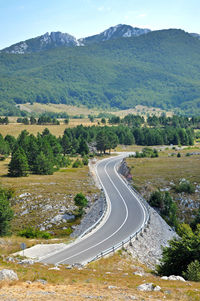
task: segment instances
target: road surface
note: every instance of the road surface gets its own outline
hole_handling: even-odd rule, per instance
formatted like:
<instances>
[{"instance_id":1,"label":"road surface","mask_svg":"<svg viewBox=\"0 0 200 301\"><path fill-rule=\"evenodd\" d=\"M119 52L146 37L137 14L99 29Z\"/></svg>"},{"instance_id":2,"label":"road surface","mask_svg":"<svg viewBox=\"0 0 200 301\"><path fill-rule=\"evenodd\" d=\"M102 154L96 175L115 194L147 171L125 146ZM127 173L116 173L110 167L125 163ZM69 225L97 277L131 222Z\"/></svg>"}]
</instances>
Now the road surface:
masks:
<instances>
[{"instance_id":1,"label":"road surface","mask_svg":"<svg viewBox=\"0 0 200 301\"><path fill-rule=\"evenodd\" d=\"M42 259L41 262L56 264L63 264L86 263L100 253L111 247L112 247L121 242L141 228L145 222L146 214L143 206L130 188L126 184L119 175L116 169L118 165L125 155L118 156L103 160L98 163L96 169L99 180L106 195L109 205L109 213L106 221L95 231L91 235L87 235L73 244L68 246L63 250L47 257Z\"/></svg>"}]
</instances>

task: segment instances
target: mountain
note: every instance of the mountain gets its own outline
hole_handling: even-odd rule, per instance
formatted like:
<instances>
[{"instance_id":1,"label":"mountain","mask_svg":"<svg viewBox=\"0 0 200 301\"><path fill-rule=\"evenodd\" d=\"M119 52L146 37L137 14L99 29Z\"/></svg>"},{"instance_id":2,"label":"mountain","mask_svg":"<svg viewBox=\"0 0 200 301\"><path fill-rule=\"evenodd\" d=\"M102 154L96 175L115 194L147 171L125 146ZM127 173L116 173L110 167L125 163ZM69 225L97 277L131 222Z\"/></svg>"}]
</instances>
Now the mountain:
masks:
<instances>
[{"instance_id":1,"label":"mountain","mask_svg":"<svg viewBox=\"0 0 200 301\"><path fill-rule=\"evenodd\" d=\"M28 102L53 103L61 103L78 105L82 104L91 107L101 107L105 109L112 107L123 109L130 108L140 104L168 109L178 109L181 113L193 115L200 114L200 40L181 30L171 29L150 32L136 37L113 39L97 43L93 43L83 47L60 47L23 55L0 52L0 113L16 114L16 104Z\"/></svg>"},{"instance_id":2,"label":"mountain","mask_svg":"<svg viewBox=\"0 0 200 301\"><path fill-rule=\"evenodd\" d=\"M90 37L82 38L78 40L74 37L66 33L56 32L46 33L38 37L23 41L1 50L1 52L11 53L15 54L19 54L32 53L54 48L61 46L69 47L78 46L83 46L88 44L100 42L104 41L123 37L127 37L138 36L150 32L150 30L148 29L133 28L132 26L119 24L119 25L110 28L99 34Z\"/></svg>"},{"instance_id":3,"label":"mountain","mask_svg":"<svg viewBox=\"0 0 200 301\"><path fill-rule=\"evenodd\" d=\"M120 38L125 37L123 38L132 37L136 37L145 34L149 33L152 30L148 29L144 29L133 27L129 25L119 24L106 30L99 34L87 37L79 40L83 45L91 44L92 43L96 43L109 40Z\"/></svg>"},{"instance_id":4,"label":"mountain","mask_svg":"<svg viewBox=\"0 0 200 301\"><path fill-rule=\"evenodd\" d=\"M50 33L45 33L44 35L21 42L18 43L4 49L0 52L19 54L32 53L50 49L61 46L79 46L80 44L76 39L76 38L66 33L56 32L52 32L49 34Z\"/></svg>"},{"instance_id":5,"label":"mountain","mask_svg":"<svg viewBox=\"0 0 200 301\"><path fill-rule=\"evenodd\" d=\"M200 34L194 33L190 33L192 36L197 38L200 39Z\"/></svg>"}]
</instances>

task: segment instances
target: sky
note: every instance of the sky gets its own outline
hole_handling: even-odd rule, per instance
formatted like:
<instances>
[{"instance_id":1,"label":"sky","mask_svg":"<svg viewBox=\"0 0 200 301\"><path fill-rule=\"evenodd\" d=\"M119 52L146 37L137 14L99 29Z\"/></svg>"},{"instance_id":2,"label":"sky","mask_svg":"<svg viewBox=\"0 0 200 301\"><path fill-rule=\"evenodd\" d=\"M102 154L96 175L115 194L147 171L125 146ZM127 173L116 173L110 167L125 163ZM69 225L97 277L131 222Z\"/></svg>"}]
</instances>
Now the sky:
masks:
<instances>
[{"instance_id":1,"label":"sky","mask_svg":"<svg viewBox=\"0 0 200 301\"><path fill-rule=\"evenodd\" d=\"M71 34L77 38L85 37L99 33L112 26L119 24L126 24L134 27L147 28L154 30L173 28L178 28L190 32L200 33L200 0L0 0L0 50L15 43L29 39L43 34L47 32L58 31Z\"/></svg>"}]
</instances>

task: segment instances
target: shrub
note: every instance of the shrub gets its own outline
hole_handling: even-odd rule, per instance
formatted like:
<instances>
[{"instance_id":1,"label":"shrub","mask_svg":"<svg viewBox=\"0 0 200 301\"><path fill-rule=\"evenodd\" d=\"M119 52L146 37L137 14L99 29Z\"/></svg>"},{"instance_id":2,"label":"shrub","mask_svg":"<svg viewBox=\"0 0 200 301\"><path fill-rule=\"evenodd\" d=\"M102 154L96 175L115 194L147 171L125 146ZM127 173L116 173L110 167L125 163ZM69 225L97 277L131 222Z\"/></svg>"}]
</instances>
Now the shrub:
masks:
<instances>
[{"instance_id":1,"label":"shrub","mask_svg":"<svg viewBox=\"0 0 200 301\"><path fill-rule=\"evenodd\" d=\"M200 264L198 260L196 260L192 262L187 266L187 268L186 272L183 273L183 275L187 280L194 281L200 281Z\"/></svg>"},{"instance_id":2,"label":"shrub","mask_svg":"<svg viewBox=\"0 0 200 301\"><path fill-rule=\"evenodd\" d=\"M83 165L88 165L88 164L89 160L88 162L88 157L86 156L84 156L82 160Z\"/></svg>"},{"instance_id":3,"label":"shrub","mask_svg":"<svg viewBox=\"0 0 200 301\"><path fill-rule=\"evenodd\" d=\"M184 192L190 194L194 193L195 191L195 186L191 183L189 182L191 181L183 180L185 181L181 181L178 185L175 186L175 191L178 193Z\"/></svg>"},{"instance_id":4,"label":"shrub","mask_svg":"<svg viewBox=\"0 0 200 301\"><path fill-rule=\"evenodd\" d=\"M159 190L157 190L152 193L150 197L149 202L150 205L159 209L161 215L170 226L176 227L177 225L177 218L176 213L177 209L176 205L171 196L169 192L162 192Z\"/></svg>"},{"instance_id":5,"label":"shrub","mask_svg":"<svg viewBox=\"0 0 200 301\"><path fill-rule=\"evenodd\" d=\"M75 205L80 207L82 208L87 206L88 205L88 201L86 197L83 195L85 194L79 193L77 194L76 195L74 199L75 203Z\"/></svg>"},{"instance_id":6,"label":"shrub","mask_svg":"<svg viewBox=\"0 0 200 301\"><path fill-rule=\"evenodd\" d=\"M169 241L169 247L163 248L162 258L159 266L157 266L157 270L160 275L167 275L165 276L174 275L182 275L188 271L188 267L191 263L195 261L199 261L200 247L200 225L197 225L197 229L194 233L188 224L179 225L178 233L181 237L179 239L175 238ZM193 264L195 265L190 266L190 270L194 274L198 267L197 263Z\"/></svg>"},{"instance_id":7,"label":"shrub","mask_svg":"<svg viewBox=\"0 0 200 301\"><path fill-rule=\"evenodd\" d=\"M43 231L41 231L37 229L35 229L31 227L30 227L28 228L27 228L19 232L18 235L22 237L31 238L37 238L50 239L51 237L50 233Z\"/></svg>"},{"instance_id":8,"label":"shrub","mask_svg":"<svg viewBox=\"0 0 200 301\"><path fill-rule=\"evenodd\" d=\"M82 162L78 159L75 161L74 162L72 166L74 168L82 167Z\"/></svg>"}]
</instances>

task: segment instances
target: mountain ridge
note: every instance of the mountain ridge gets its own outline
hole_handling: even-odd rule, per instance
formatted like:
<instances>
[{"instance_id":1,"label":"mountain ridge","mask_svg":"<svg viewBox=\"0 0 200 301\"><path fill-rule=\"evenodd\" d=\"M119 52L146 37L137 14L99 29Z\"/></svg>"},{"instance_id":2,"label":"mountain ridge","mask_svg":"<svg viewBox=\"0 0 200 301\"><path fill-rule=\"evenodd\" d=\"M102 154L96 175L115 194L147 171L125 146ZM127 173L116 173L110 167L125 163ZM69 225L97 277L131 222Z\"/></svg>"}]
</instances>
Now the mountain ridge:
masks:
<instances>
[{"instance_id":1,"label":"mountain ridge","mask_svg":"<svg viewBox=\"0 0 200 301\"><path fill-rule=\"evenodd\" d=\"M3 52L17 54L21 54L37 52L54 48L61 46L71 47L78 46L84 46L93 43L100 42L112 39L117 39L115 38L138 36L152 31L148 29L143 29L124 24L119 24L109 28L99 34L83 38L77 39L73 36L67 33L57 32L46 33L42 35L23 41L14 44L1 50L0 52Z\"/></svg>"},{"instance_id":2,"label":"mountain ridge","mask_svg":"<svg viewBox=\"0 0 200 301\"><path fill-rule=\"evenodd\" d=\"M138 104L169 109L179 108L180 113L195 115L200 113L200 40L181 30L170 29L170 30L155 31L136 37L114 39L88 45L84 47L60 47L25 55L0 53L0 98L1 112L12 113L15 104L30 102L51 103L60 103L76 105L82 104L91 107L104 107L104 109L112 107L123 109L132 108Z\"/></svg>"},{"instance_id":3,"label":"mountain ridge","mask_svg":"<svg viewBox=\"0 0 200 301\"><path fill-rule=\"evenodd\" d=\"M90 44L97 43L120 38L124 38L137 37L154 31L149 30L151 29L134 27L124 24L118 24L118 25L110 27L102 32L98 34L79 39L67 33L63 33L59 31L55 32L48 33L48 32L42 35L19 42L0 50L0 53L7 52L5 53L20 54L32 53L46 50L51 49L62 46L68 47L85 46ZM200 34L194 33L190 33L190 35L200 40Z\"/></svg>"}]
</instances>

